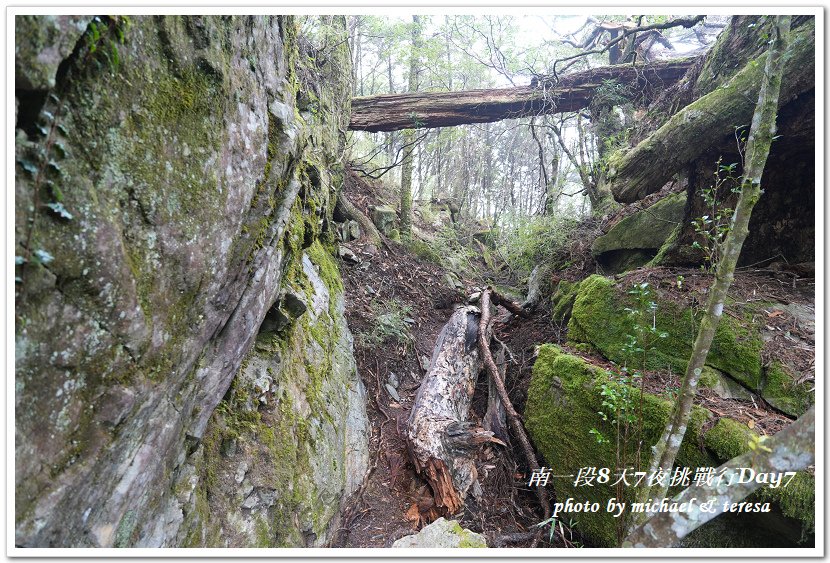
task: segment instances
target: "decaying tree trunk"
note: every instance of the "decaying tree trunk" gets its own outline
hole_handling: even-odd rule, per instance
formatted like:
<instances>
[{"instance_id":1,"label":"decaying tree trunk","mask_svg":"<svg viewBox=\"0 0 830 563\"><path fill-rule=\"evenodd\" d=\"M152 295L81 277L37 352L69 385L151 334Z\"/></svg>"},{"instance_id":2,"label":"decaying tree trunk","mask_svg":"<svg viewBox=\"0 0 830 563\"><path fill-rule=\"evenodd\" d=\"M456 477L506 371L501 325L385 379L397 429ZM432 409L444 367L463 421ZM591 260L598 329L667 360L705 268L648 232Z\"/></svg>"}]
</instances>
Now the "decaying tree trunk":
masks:
<instances>
[{"instance_id":1,"label":"decaying tree trunk","mask_svg":"<svg viewBox=\"0 0 830 563\"><path fill-rule=\"evenodd\" d=\"M457 309L443 328L434 348L429 369L416 396L409 419L406 434L410 456L417 470L429 483L433 491L436 506L445 509L448 514L453 514L461 508L469 488L478 477L473 458L476 447L487 442L502 443L493 434L469 422L468 415L477 378L483 364L478 346L480 312L479 308L468 306Z\"/></svg>"},{"instance_id":2,"label":"decaying tree trunk","mask_svg":"<svg viewBox=\"0 0 830 563\"><path fill-rule=\"evenodd\" d=\"M685 107L674 115L653 133L629 151L612 156L609 161L606 179L616 200L623 203L631 203L659 190L679 171L726 137L734 136L736 127L748 126L751 121L763 75L765 54L745 63L743 68L725 83ZM793 31L791 44L785 56L784 74L779 101L779 107L813 88L815 80L815 26L809 22Z\"/></svg>"},{"instance_id":3,"label":"decaying tree trunk","mask_svg":"<svg viewBox=\"0 0 830 563\"><path fill-rule=\"evenodd\" d=\"M652 96L677 81L695 62L695 58L655 62L639 66L629 65L608 66L560 76L556 79L547 77L531 86L497 89L484 89L454 92L425 92L381 95L353 98L350 130L389 131L406 129L443 127L472 123L482 123L542 114L577 111L589 105L597 88L612 80L621 85L629 85L644 92L643 105Z\"/></svg>"},{"instance_id":4,"label":"decaying tree trunk","mask_svg":"<svg viewBox=\"0 0 830 563\"><path fill-rule=\"evenodd\" d=\"M495 381L491 378L488 378L488 406L482 424L485 430L492 432L495 437L506 443L509 441L509 437L506 420L506 412L503 404L501 401ZM504 347L500 347L495 360L500 376L503 382L506 371L506 363Z\"/></svg>"}]
</instances>

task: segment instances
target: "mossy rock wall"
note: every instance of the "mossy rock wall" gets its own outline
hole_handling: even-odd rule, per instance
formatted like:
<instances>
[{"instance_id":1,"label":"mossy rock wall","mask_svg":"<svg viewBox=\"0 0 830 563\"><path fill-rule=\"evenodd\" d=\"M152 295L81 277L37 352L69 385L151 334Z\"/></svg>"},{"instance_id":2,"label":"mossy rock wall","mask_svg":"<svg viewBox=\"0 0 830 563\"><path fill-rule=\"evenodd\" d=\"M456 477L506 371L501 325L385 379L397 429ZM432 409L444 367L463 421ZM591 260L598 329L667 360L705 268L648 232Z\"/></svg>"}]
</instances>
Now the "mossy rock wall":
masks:
<instances>
[{"instance_id":1,"label":"mossy rock wall","mask_svg":"<svg viewBox=\"0 0 830 563\"><path fill-rule=\"evenodd\" d=\"M43 53L62 53L61 63L37 68L54 76L16 83L15 200L16 254L27 262L16 267L16 544L29 547L167 546L246 541L229 529L204 527L225 518L204 492L226 497L231 492L207 486L225 467L213 458L210 438L243 413L216 411L253 345L265 315L286 287L306 288L310 304L328 299L332 310L284 336L292 365L306 365L310 358L329 358L331 371L316 371L308 384L284 362L272 366L281 393L295 389L294 406L314 395L321 416L340 429L347 414L365 418L364 406L331 397L330 386L356 389L349 342L343 321L337 269L330 257L332 207L342 179L343 134L349 114L349 55L342 37L344 22L336 18L307 37L300 37L300 21L288 16L140 16L127 19L99 17L87 26L68 18L24 17L16 18L16 69L33 68ZM277 532L268 520L258 527L270 541L307 545L323 535L333 510L309 505L313 521L296 524L307 536ZM297 440L296 447L309 453L295 474L319 463L344 465L343 431L337 431L316 450ZM261 415L275 436L299 428L302 410L276 398ZM334 508L348 485L338 477L321 497ZM327 293L310 288L304 260L321 270ZM295 490L291 476L284 473L279 489ZM317 58L315 44L338 45ZM307 440L313 440L314 417L307 418Z\"/></svg>"},{"instance_id":2,"label":"mossy rock wall","mask_svg":"<svg viewBox=\"0 0 830 563\"><path fill-rule=\"evenodd\" d=\"M812 393L806 385L797 385L779 362L764 367L761 360L763 319L756 315L760 309L750 307L740 310L742 317L723 314L706 361L706 366L718 370L747 389L758 394L777 408L793 416L801 415L813 402ZM625 309L636 306L628 292L630 288L603 276L593 275L581 282L575 299L569 324L568 340L572 342L591 345L610 360L622 365L630 359L625 346L628 334L633 334L632 322ZM657 307L655 320L657 331L666 333L666 338L655 338L648 345L654 349L647 354L646 367L655 370L671 369L673 373L684 375L697 332L699 313L668 299L661 299L659 290L651 289Z\"/></svg>"},{"instance_id":3,"label":"mossy rock wall","mask_svg":"<svg viewBox=\"0 0 830 563\"><path fill-rule=\"evenodd\" d=\"M630 503L634 498L635 487L613 487L614 479L605 484L575 487L573 479L582 467L617 468L616 430L612 423L604 420L598 413L609 409L603 403L603 390L624 388L605 371L599 369L553 345L542 345L534 365L525 414L527 428L536 446L555 475L565 475L553 481L559 503L571 497L577 502L598 502L601 508L600 512L563 515L564 521L570 518L576 521L575 528L595 546L618 546L627 522L616 519L605 511L608 500L615 497ZM794 545L802 536L802 528L808 535L813 524L814 502L814 479L804 472L798 475L789 488L757 492L758 501L769 500L777 504L776 512L760 518L721 516L685 539L686 545L702 547L745 547ZM675 465L690 468L692 475L697 467L715 467L747 450L752 431L735 421L722 419L710 429L703 425L714 416L705 409L696 406ZM643 455L637 464L636 450L638 421L632 424L632 437L620 451L624 453L624 466L647 470L649 449L659 438L671 409L671 403L667 398L645 393L642 403ZM632 404L639 410L640 399L639 390L629 387ZM606 440L597 440L597 432Z\"/></svg>"}]
</instances>

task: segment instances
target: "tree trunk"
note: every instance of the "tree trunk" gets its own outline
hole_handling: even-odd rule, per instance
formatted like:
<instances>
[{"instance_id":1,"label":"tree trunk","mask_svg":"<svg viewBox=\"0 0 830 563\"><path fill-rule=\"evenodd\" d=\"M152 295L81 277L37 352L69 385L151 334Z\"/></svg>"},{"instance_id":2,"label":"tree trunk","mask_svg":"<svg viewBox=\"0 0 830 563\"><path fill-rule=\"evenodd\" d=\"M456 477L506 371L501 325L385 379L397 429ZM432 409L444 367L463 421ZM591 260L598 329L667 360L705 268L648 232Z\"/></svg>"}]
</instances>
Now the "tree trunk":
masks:
<instances>
[{"instance_id":1,"label":"tree trunk","mask_svg":"<svg viewBox=\"0 0 830 563\"><path fill-rule=\"evenodd\" d=\"M704 313L675 407L664 432L655 448L649 473L661 468L667 471L671 469L686 431L690 417L698 383L717 327L721 319L728 290L734 278L734 272L743 243L748 233L748 225L752 210L761 195L760 181L775 131L779 92L781 88L782 73L790 26L790 16L779 16L775 27L777 35L770 45L764 70L746 149L746 161L740 196L732 219L730 231L723 242L722 257L717 265L715 280L709 295ZM638 499L643 502L650 497L659 499L665 496L668 486L667 482L644 487Z\"/></svg>"},{"instance_id":2,"label":"tree trunk","mask_svg":"<svg viewBox=\"0 0 830 563\"><path fill-rule=\"evenodd\" d=\"M412 128L405 130L403 134L404 146L408 147L403 159L402 168L400 203L400 231L402 240L407 241L411 238L412 222L412 192L413 158L415 150L415 134ZM413 21L412 25L409 78L409 89L410 93L418 91L418 78L419 64L418 60L420 47L420 16L412 15Z\"/></svg>"},{"instance_id":3,"label":"tree trunk","mask_svg":"<svg viewBox=\"0 0 830 563\"><path fill-rule=\"evenodd\" d=\"M482 123L535 115L576 111L588 107L596 89L611 80L643 91L646 101L679 79L697 60L690 58L657 62L639 66L625 65L602 67L581 72L559 76L558 81L548 76L536 85L497 89L483 89L454 92L429 92L381 95L353 98L350 130L389 131L413 128L443 127L471 123Z\"/></svg>"},{"instance_id":4,"label":"tree trunk","mask_svg":"<svg viewBox=\"0 0 830 563\"><path fill-rule=\"evenodd\" d=\"M611 157L608 164L607 182L616 200L620 202L631 203L659 190L679 171L702 155L711 146L726 137L734 135L736 127L747 126L751 121L764 71L764 54L748 63L726 83L690 104L670 118L666 123L631 150ZM797 96L814 88L815 72L815 32L813 24L804 24L795 31L786 55L779 106L783 105Z\"/></svg>"},{"instance_id":5,"label":"tree trunk","mask_svg":"<svg viewBox=\"0 0 830 563\"><path fill-rule=\"evenodd\" d=\"M341 192L338 196L336 204L336 210L348 219L356 221L359 225L362 231L375 246L379 247L382 239L379 232L372 221L363 213L347 198L345 194ZM355 174L350 169L347 174Z\"/></svg>"},{"instance_id":6,"label":"tree trunk","mask_svg":"<svg viewBox=\"0 0 830 563\"><path fill-rule=\"evenodd\" d=\"M409 417L406 435L409 452L416 469L429 483L433 491L436 506L445 510L447 514L454 514L461 508L469 488L478 477L474 462L475 450L480 444L494 441L492 433L475 426L467 420L477 377L483 366L478 344L480 311L470 306L457 309L442 330L433 350L429 371L422 381Z\"/></svg>"}]
</instances>

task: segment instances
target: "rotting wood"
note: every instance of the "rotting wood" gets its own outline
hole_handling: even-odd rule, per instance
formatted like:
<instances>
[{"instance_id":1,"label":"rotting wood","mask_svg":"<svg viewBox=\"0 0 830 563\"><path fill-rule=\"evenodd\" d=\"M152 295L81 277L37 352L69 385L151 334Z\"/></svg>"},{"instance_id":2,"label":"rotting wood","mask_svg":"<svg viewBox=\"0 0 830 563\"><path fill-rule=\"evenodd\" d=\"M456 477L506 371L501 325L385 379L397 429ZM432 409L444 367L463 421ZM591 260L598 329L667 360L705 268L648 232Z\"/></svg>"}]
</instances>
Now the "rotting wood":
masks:
<instances>
[{"instance_id":1,"label":"rotting wood","mask_svg":"<svg viewBox=\"0 0 830 563\"><path fill-rule=\"evenodd\" d=\"M375 132L408 129L443 127L473 123L483 123L535 115L577 111L588 107L597 89L609 81L629 86L634 90L643 92L643 106L652 97L678 80L696 62L695 57L636 65L612 65L554 77L545 77L535 85L496 89L485 89L451 92L417 92L352 98L352 112L349 129Z\"/></svg>"},{"instance_id":2,"label":"rotting wood","mask_svg":"<svg viewBox=\"0 0 830 563\"><path fill-rule=\"evenodd\" d=\"M481 445L490 442L504 444L487 431L467 421L476 381L481 370L481 356L478 346L480 309L470 306L457 308L443 328L434 347L429 371L424 378L416 396L407 425L406 438L410 456L418 473L424 476L432 488L436 506L448 514L454 514L461 508L469 488L478 479L474 459L475 450Z\"/></svg>"}]
</instances>

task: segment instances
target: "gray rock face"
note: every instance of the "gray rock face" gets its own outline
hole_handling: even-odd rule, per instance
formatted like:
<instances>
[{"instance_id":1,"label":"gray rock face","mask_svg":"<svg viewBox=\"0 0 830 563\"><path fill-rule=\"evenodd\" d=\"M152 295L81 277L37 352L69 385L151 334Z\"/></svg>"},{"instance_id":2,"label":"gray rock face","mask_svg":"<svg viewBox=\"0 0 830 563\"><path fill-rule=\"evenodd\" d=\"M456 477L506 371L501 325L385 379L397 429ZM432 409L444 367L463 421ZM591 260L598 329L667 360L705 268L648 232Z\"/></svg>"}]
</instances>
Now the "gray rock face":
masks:
<instances>
[{"instance_id":1,"label":"gray rock face","mask_svg":"<svg viewBox=\"0 0 830 563\"><path fill-rule=\"evenodd\" d=\"M100 45L117 44L119 66L90 49L83 19L38 17L16 20L16 90L20 107L15 148L16 254L27 261L18 266L15 395L15 544L34 547L231 545L256 539L256 545L307 545L324 536L343 496L365 472L365 412L351 354L351 339L342 316L342 285L330 254L332 197L341 176L341 133L349 112L348 52L334 48L320 69L299 52L298 27L292 17L132 17L122 44L113 25L102 27ZM285 463L290 470L258 481L258 467L249 458L251 428L264 449L288 440L309 464ZM282 290L302 298L306 310L273 335L271 357L259 356L260 326ZM244 493L234 511L254 493L259 519L244 515L254 531L244 534L208 526L233 519L231 510L206 500ZM298 491L326 502L326 511L309 502L307 513L282 523L275 507ZM299 90L315 93L315 112L295 106ZM249 388L249 397L217 407L235 380L233 391ZM69 218L47 212L46 203L63 205ZM239 485L234 478L242 460L250 465ZM314 414L300 406L312 396L320 410ZM323 361L330 362L330 370L314 369ZM66 72L55 82L57 64ZM219 478L228 466L229 483ZM308 484L299 481L308 467Z\"/></svg>"},{"instance_id":2,"label":"gray rock face","mask_svg":"<svg viewBox=\"0 0 830 563\"><path fill-rule=\"evenodd\" d=\"M87 26L93 20L92 16L80 16L62 15L60 16L16 16L15 21L15 34L18 39L15 48L15 88L27 90L49 90L55 86L55 78L59 64L69 56Z\"/></svg>"},{"instance_id":3,"label":"gray rock face","mask_svg":"<svg viewBox=\"0 0 830 563\"><path fill-rule=\"evenodd\" d=\"M448 521L443 518L439 519L425 527L417 534L406 536L395 541L391 547L395 548L487 548L486 539L481 535L464 528L455 520Z\"/></svg>"},{"instance_id":4,"label":"gray rock face","mask_svg":"<svg viewBox=\"0 0 830 563\"><path fill-rule=\"evenodd\" d=\"M653 258L672 233L681 223L687 195L683 192L667 196L649 207L626 217L614 226L605 234L596 238L592 245L592 253L606 271L614 273L630 270L643 265Z\"/></svg>"}]
</instances>

